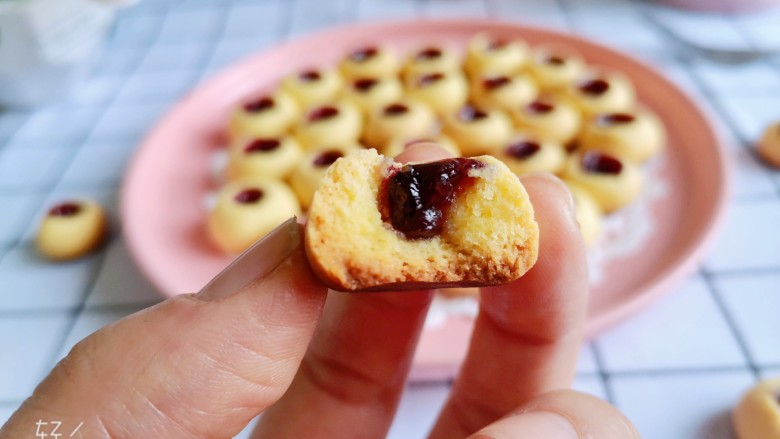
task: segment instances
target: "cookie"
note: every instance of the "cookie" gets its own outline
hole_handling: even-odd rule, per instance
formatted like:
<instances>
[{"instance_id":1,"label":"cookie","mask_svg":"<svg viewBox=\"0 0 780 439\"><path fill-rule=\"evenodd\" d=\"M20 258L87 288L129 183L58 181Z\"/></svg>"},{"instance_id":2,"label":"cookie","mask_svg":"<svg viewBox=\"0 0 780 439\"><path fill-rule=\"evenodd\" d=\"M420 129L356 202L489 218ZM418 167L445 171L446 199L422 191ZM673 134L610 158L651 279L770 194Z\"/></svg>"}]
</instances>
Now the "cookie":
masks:
<instances>
[{"instance_id":1,"label":"cookie","mask_svg":"<svg viewBox=\"0 0 780 439\"><path fill-rule=\"evenodd\" d=\"M406 78L406 86L409 96L419 100L427 105L439 115L454 111L464 105L468 98L469 92L468 84L463 74L457 71L450 72L427 72L408 75Z\"/></svg>"},{"instance_id":2,"label":"cookie","mask_svg":"<svg viewBox=\"0 0 780 439\"><path fill-rule=\"evenodd\" d=\"M769 125L766 129L762 137L757 146L757 152L763 159L767 163L777 168L780 168L780 122Z\"/></svg>"},{"instance_id":3,"label":"cookie","mask_svg":"<svg viewBox=\"0 0 780 439\"><path fill-rule=\"evenodd\" d=\"M249 177L285 178L296 165L303 154L302 150L297 141L288 135L280 138L259 138L244 143L242 148L231 146L230 151L227 172L228 179L233 180Z\"/></svg>"},{"instance_id":4,"label":"cookie","mask_svg":"<svg viewBox=\"0 0 780 439\"><path fill-rule=\"evenodd\" d=\"M614 71L592 70L586 72L567 88L568 95L581 111L587 116L593 116L604 113L631 112L636 105L634 87L628 78L622 74Z\"/></svg>"},{"instance_id":5,"label":"cookie","mask_svg":"<svg viewBox=\"0 0 780 439\"><path fill-rule=\"evenodd\" d=\"M605 154L598 151L586 151L576 153L569 157L562 173L563 177L572 181L590 193L601 209L606 213L612 212L625 206L634 200L640 193L643 183L643 179L640 169L634 164L618 157Z\"/></svg>"},{"instance_id":6,"label":"cookie","mask_svg":"<svg viewBox=\"0 0 780 439\"><path fill-rule=\"evenodd\" d=\"M394 52L382 46L365 46L352 51L344 58L339 67L342 74L347 80L354 80L360 78L392 77L398 73L400 65L400 61Z\"/></svg>"},{"instance_id":7,"label":"cookie","mask_svg":"<svg viewBox=\"0 0 780 439\"><path fill-rule=\"evenodd\" d=\"M639 163L646 161L658 154L664 149L666 142L666 133L663 125L656 115L645 110L630 112L601 114L591 119L584 128L579 144L581 150L597 150Z\"/></svg>"},{"instance_id":8,"label":"cookie","mask_svg":"<svg viewBox=\"0 0 780 439\"><path fill-rule=\"evenodd\" d=\"M492 108L505 111L509 111L527 104L533 101L537 98L539 92L536 84L526 73L520 73L511 76L495 75L480 76L475 78L472 84L472 100L479 106L483 108Z\"/></svg>"},{"instance_id":9,"label":"cookie","mask_svg":"<svg viewBox=\"0 0 780 439\"><path fill-rule=\"evenodd\" d=\"M593 244L599 236L603 220L604 214L596 201L591 194L576 183L569 180L563 180L569 189L571 193L575 209L575 213L579 228L585 244L589 246Z\"/></svg>"},{"instance_id":10,"label":"cookie","mask_svg":"<svg viewBox=\"0 0 780 439\"><path fill-rule=\"evenodd\" d=\"M483 32L472 37L468 45L465 63L465 69L470 76L474 77L487 75L494 76L512 76L520 72L527 60L529 49L526 43L517 39L510 39L492 36Z\"/></svg>"},{"instance_id":11,"label":"cookie","mask_svg":"<svg viewBox=\"0 0 780 439\"><path fill-rule=\"evenodd\" d=\"M419 101L409 98L405 98L376 109L369 117L363 138L366 146L379 149L384 149L390 140L395 137L412 138L426 138L435 134L436 120L433 111Z\"/></svg>"},{"instance_id":12,"label":"cookie","mask_svg":"<svg viewBox=\"0 0 780 439\"><path fill-rule=\"evenodd\" d=\"M530 103L519 107L510 113L517 127L522 131L527 132L538 138L544 139L564 145L571 143L578 136L582 122L582 117L575 107L568 102L568 100L548 95L545 95Z\"/></svg>"},{"instance_id":13,"label":"cookie","mask_svg":"<svg viewBox=\"0 0 780 439\"><path fill-rule=\"evenodd\" d=\"M404 75L407 76L431 73L451 73L460 72L461 68L461 61L459 56L451 49L434 45L430 45L418 49L412 52L408 55L404 65Z\"/></svg>"},{"instance_id":14,"label":"cookie","mask_svg":"<svg viewBox=\"0 0 780 439\"><path fill-rule=\"evenodd\" d=\"M563 167L566 160L566 153L562 145L550 141L546 141L522 134L516 136L502 148L494 153L493 155L502 160L509 168L512 172L519 176L536 172L545 172L555 174L559 172Z\"/></svg>"},{"instance_id":15,"label":"cookie","mask_svg":"<svg viewBox=\"0 0 780 439\"><path fill-rule=\"evenodd\" d=\"M534 265L538 254L538 227L528 195L519 180L503 163L491 157L457 158L428 163L402 165L380 155L374 150L362 150L337 161L327 172L313 198L306 227L305 242L307 256L311 266L320 279L334 289L347 291L412 289L454 286L492 285L516 280Z\"/></svg>"},{"instance_id":16,"label":"cookie","mask_svg":"<svg viewBox=\"0 0 780 439\"><path fill-rule=\"evenodd\" d=\"M234 109L229 122L229 134L232 139L241 139L271 137L277 137L283 135L294 125L300 114L299 104L286 92L278 91L272 94L264 95L246 102Z\"/></svg>"},{"instance_id":17,"label":"cookie","mask_svg":"<svg viewBox=\"0 0 780 439\"><path fill-rule=\"evenodd\" d=\"M41 222L37 233L36 244L40 253L48 259L62 261L78 258L91 252L101 245L107 232L107 222L106 215L103 209L98 203L88 200L77 200L60 203L50 208Z\"/></svg>"},{"instance_id":18,"label":"cookie","mask_svg":"<svg viewBox=\"0 0 780 439\"><path fill-rule=\"evenodd\" d=\"M399 80L395 77L377 78L364 77L355 79L346 86L344 95L345 99L354 104L361 109L364 115L368 115L375 109L393 102L402 98L404 92Z\"/></svg>"},{"instance_id":19,"label":"cookie","mask_svg":"<svg viewBox=\"0 0 780 439\"><path fill-rule=\"evenodd\" d=\"M743 396L733 412L733 424L739 439L775 439L780 438L780 379L766 379L757 384Z\"/></svg>"},{"instance_id":20,"label":"cookie","mask_svg":"<svg viewBox=\"0 0 780 439\"><path fill-rule=\"evenodd\" d=\"M362 146L356 144L348 145L324 147L316 151L311 152L305 155L292 172L289 178L290 186L295 193L301 205L304 209L308 209L314 193L327 170L336 160L347 155L351 152L362 149Z\"/></svg>"},{"instance_id":21,"label":"cookie","mask_svg":"<svg viewBox=\"0 0 780 439\"><path fill-rule=\"evenodd\" d=\"M443 122L443 133L457 143L465 157L489 153L502 147L510 138L512 134L512 126L511 121L507 115L500 111L483 109L473 104L466 104L457 111L445 115Z\"/></svg>"},{"instance_id":22,"label":"cookie","mask_svg":"<svg viewBox=\"0 0 780 439\"><path fill-rule=\"evenodd\" d=\"M343 81L339 73L334 70L327 70L307 69L289 75L283 79L281 87L291 95L297 102L300 108L304 109L330 102L336 99L341 90L343 85Z\"/></svg>"},{"instance_id":23,"label":"cookie","mask_svg":"<svg viewBox=\"0 0 780 439\"><path fill-rule=\"evenodd\" d=\"M527 70L543 91L550 92L563 90L575 82L576 79L585 72L586 65L582 58L572 49L563 46L541 45L534 48L533 52L527 65Z\"/></svg>"},{"instance_id":24,"label":"cookie","mask_svg":"<svg viewBox=\"0 0 780 439\"><path fill-rule=\"evenodd\" d=\"M294 132L295 136L305 150L310 150L322 145L356 143L362 130L362 116L360 110L352 104L345 101L340 101L311 108L299 122Z\"/></svg>"}]
</instances>

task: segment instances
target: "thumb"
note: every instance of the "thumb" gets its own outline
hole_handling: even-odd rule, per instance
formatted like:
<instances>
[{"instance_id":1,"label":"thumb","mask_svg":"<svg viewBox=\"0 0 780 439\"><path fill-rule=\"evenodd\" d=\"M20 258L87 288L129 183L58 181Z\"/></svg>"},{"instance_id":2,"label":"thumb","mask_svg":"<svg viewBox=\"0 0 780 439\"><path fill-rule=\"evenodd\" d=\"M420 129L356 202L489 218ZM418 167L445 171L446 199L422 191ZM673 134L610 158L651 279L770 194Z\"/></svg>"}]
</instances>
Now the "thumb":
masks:
<instances>
[{"instance_id":1,"label":"thumb","mask_svg":"<svg viewBox=\"0 0 780 439\"><path fill-rule=\"evenodd\" d=\"M606 402L593 396L571 390L557 390L537 396L511 414L491 424L468 438L475 439L588 439L592 438L607 439L641 439L639 434L628 419L614 407Z\"/></svg>"},{"instance_id":2,"label":"thumb","mask_svg":"<svg viewBox=\"0 0 780 439\"><path fill-rule=\"evenodd\" d=\"M288 387L299 365L321 313L327 290L311 274L298 238L298 225L293 221L281 226L266 239L277 241L286 234L291 241L287 258L265 277L227 297L217 298L206 294L177 296L154 307L128 317L93 334L75 346L0 432L0 437L34 437L36 421L40 419L62 421L62 430L70 431L80 423L83 437L163 437L168 438L231 437L241 431L252 418L280 398Z\"/></svg>"}]
</instances>

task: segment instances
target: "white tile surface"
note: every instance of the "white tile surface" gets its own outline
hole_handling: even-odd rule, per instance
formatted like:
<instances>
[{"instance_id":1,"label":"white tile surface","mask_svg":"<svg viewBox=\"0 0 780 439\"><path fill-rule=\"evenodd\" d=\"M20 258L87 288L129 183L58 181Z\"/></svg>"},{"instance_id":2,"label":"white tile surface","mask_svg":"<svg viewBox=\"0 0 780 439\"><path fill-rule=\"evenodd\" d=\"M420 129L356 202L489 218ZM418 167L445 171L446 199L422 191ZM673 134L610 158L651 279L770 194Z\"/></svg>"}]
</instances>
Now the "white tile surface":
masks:
<instances>
[{"instance_id":1,"label":"white tile surface","mask_svg":"<svg viewBox=\"0 0 780 439\"><path fill-rule=\"evenodd\" d=\"M763 133L765 129L769 124L780 120L780 109L776 104L780 96L780 92L767 92L760 96L747 96L733 95L719 99L727 112L729 117L734 121L741 136L747 141L752 143L758 140Z\"/></svg>"},{"instance_id":2,"label":"white tile surface","mask_svg":"<svg viewBox=\"0 0 780 439\"><path fill-rule=\"evenodd\" d=\"M125 76L105 76L101 77L95 76L88 81L82 82L74 91L71 101L78 105L104 105L113 100L116 94L126 82L128 78Z\"/></svg>"},{"instance_id":3,"label":"white tile surface","mask_svg":"<svg viewBox=\"0 0 780 439\"><path fill-rule=\"evenodd\" d=\"M224 11L217 8L175 8L172 12L168 14L160 30L157 40L157 44L177 44L201 41L207 41L216 38L221 30Z\"/></svg>"},{"instance_id":4,"label":"white tile surface","mask_svg":"<svg viewBox=\"0 0 780 439\"><path fill-rule=\"evenodd\" d=\"M10 416L14 413L18 407L17 405L3 404L5 405L0 405L0 427L10 418Z\"/></svg>"},{"instance_id":5,"label":"white tile surface","mask_svg":"<svg viewBox=\"0 0 780 439\"><path fill-rule=\"evenodd\" d=\"M299 35L308 33L338 24L354 17L354 7L351 0L334 0L327 2L323 2L319 0L298 0L292 4L292 14L290 27L289 31L291 36Z\"/></svg>"},{"instance_id":6,"label":"white tile surface","mask_svg":"<svg viewBox=\"0 0 780 439\"><path fill-rule=\"evenodd\" d=\"M724 366L743 366L745 362L736 340L702 279L695 276L676 291L670 293L647 310L617 327L597 340L604 366L608 372L689 369ZM694 322L691 317L693 312L696 317Z\"/></svg>"},{"instance_id":7,"label":"white tile surface","mask_svg":"<svg viewBox=\"0 0 780 439\"><path fill-rule=\"evenodd\" d=\"M706 262L706 266L712 270L733 270L763 268L780 268L780 234L777 229L780 222L780 204L776 200L766 201L747 202L734 204L728 210L725 224Z\"/></svg>"},{"instance_id":8,"label":"white tile surface","mask_svg":"<svg viewBox=\"0 0 780 439\"><path fill-rule=\"evenodd\" d=\"M599 371L592 347L591 343L585 343L582 347L579 355L576 369L578 373L595 373Z\"/></svg>"},{"instance_id":9,"label":"white tile surface","mask_svg":"<svg viewBox=\"0 0 780 439\"><path fill-rule=\"evenodd\" d=\"M483 18L487 16L487 10L485 2L479 1L457 0L427 0L421 4L422 8L422 12L424 16L468 18Z\"/></svg>"},{"instance_id":10,"label":"white tile surface","mask_svg":"<svg viewBox=\"0 0 780 439\"><path fill-rule=\"evenodd\" d=\"M59 106L37 112L14 134L14 141L18 141L31 147L43 144L48 146L67 145L72 142L83 139L100 115L102 109L95 107L80 107L76 109L63 106Z\"/></svg>"},{"instance_id":11,"label":"white tile surface","mask_svg":"<svg viewBox=\"0 0 780 439\"><path fill-rule=\"evenodd\" d=\"M161 26L163 19L158 15L124 15L117 23L111 39L111 45L113 51L120 47L144 47L151 43L157 35ZM152 2L144 2L143 3L149 4Z\"/></svg>"},{"instance_id":12,"label":"white tile surface","mask_svg":"<svg viewBox=\"0 0 780 439\"><path fill-rule=\"evenodd\" d=\"M98 121L95 128L88 141L129 140L139 140L151 127L153 122L157 120L170 104L156 103L129 105L113 106L108 109Z\"/></svg>"},{"instance_id":13,"label":"white tile surface","mask_svg":"<svg viewBox=\"0 0 780 439\"><path fill-rule=\"evenodd\" d=\"M147 103L163 103L170 102L180 97L191 88L191 86L196 78L196 74L191 70L174 70L170 71L150 73L140 73L132 77L122 88L119 92L116 98L117 102L124 104Z\"/></svg>"},{"instance_id":14,"label":"white tile surface","mask_svg":"<svg viewBox=\"0 0 780 439\"><path fill-rule=\"evenodd\" d=\"M23 111L17 111L13 112L9 111L4 111L0 113L0 140L5 139L15 134L20 127L25 124L31 115L30 113Z\"/></svg>"},{"instance_id":15,"label":"white tile surface","mask_svg":"<svg viewBox=\"0 0 780 439\"><path fill-rule=\"evenodd\" d=\"M737 16L736 21L741 31L747 34L750 38L757 46L768 48L780 47L780 32L777 32L777 24L780 23L780 7L775 9Z\"/></svg>"},{"instance_id":16,"label":"white tile surface","mask_svg":"<svg viewBox=\"0 0 780 439\"><path fill-rule=\"evenodd\" d=\"M732 175L733 178L731 187L732 193L732 197L737 200L746 198L765 197L771 196L777 194L777 188L772 180L771 174L765 165L757 160L753 152L743 147L744 148L736 148L727 152L728 161L731 165Z\"/></svg>"},{"instance_id":17,"label":"white tile surface","mask_svg":"<svg viewBox=\"0 0 780 439\"><path fill-rule=\"evenodd\" d=\"M43 196L35 193L28 194L14 193L0 193L0 206L3 206L3 217L0 223L0 246L7 245L19 239L19 238L26 227L30 217L43 200Z\"/></svg>"},{"instance_id":18,"label":"white tile surface","mask_svg":"<svg viewBox=\"0 0 780 439\"><path fill-rule=\"evenodd\" d=\"M135 151L131 149L115 149L102 147L86 146L80 149L62 176L61 184L68 185L79 185L114 186L118 185L125 168L131 156Z\"/></svg>"},{"instance_id":19,"label":"white tile surface","mask_svg":"<svg viewBox=\"0 0 780 439\"><path fill-rule=\"evenodd\" d=\"M55 146L42 146L35 148L8 148L0 151L0 189L15 190L41 189L54 184L58 179L68 159L73 153L69 148Z\"/></svg>"},{"instance_id":20,"label":"white tile surface","mask_svg":"<svg viewBox=\"0 0 780 439\"><path fill-rule=\"evenodd\" d=\"M126 243L122 240L116 240L109 248L103 265L92 290L87 298L86 307L109 305L148 304L164 299L140 273L135 263L130 256Z\"/></svg>"},{"instance_id":21,"label":"white tile surface","mask_svg":"<svg viewBox=\"0 0 780 439\"><path fill-rule=\"evenodd\" d=\"M388 439L401 439L425 437L432 426L440 409L446 400L450 390L448 385L436 385L416 386L408 386L402 397L397 415L388 435Z\"/></svg>"},{"instance_id":22,"label":"white tile surface","mask_svg":"<svg viewBox=\"0 0 780 439\"><path fill-rule=\"evenodd\" d=\"M278 19L279 14L284 6L281 1L263 1L265 2L243 3L233 4L229 10L224 29L222 38L227 39L247 39L251 40L270 39L278 36L283 28L284 22Z\"/></svg>"},{"instance_id":23,"label":"white tile surface","mask_svg":"<svg viewBox=\"0 0 780 439\"><path fill-rule=\"evenodd\" d=\"M734 436L731 428L730 411L743 391L752 385L753 377L746 371L740 372L708 373L652 376L624 377L616 377L611 381L617 407L625 413L638 429L643 439L732 439Z\"/></svg>"},{"instance_id":24,"label":"white tile surface","mask_svg":"<svg viewBox=\"0 0 780 439\"><path fill-rule=\"evenodd\" d=\"M509 0L495 0L493 3L493 17L502 19L552 27L562 29L566 29L568 25L566 18L561 9L558 1L554 0L523 1Z\"/></svg>"},{"instance_id":25,"label":"white tile surface","mask_svg":"<svg viewBox=\"0 0 780 439\"><path fill-rule=\"evenodd\" d=\"M596 396L606 401L607 396L604 384L600 377L589 375L577 375L573 384L573 389L582 392Z\"/></svg>"},{"instance_id":26,"label":"white tile surface","mask_svg":"<svg viewBox=\"0 0 780 439\"><path fill-rule=\"evenodd\" d=\"M767 93L775 93L780 92L780 76L775 68L766 63L751 63L742 65L726 66L713 64L705 61L693 63L695 71L708 87L721 95L754 96L763 96Z\"/></svg>"},{"instance_id":27,"label":"white tile surface","mask_svg":"<svg viewBox=\"0 0 780 439\"><path fill-rule=\"evenodd\" d=\"M117 48L115 49L107 50L103 52L102 57L95 65L92 70L93 74L98 77L109 76L125 76L130 74L134 71L143 58L147 48Z\"/></svg>"},{"instance_id":28,"label":"white tile surface","mask_svg":"<svg viewBox=\"0 0 780 439\"><path fill-rule=\"evenodd\" d=\"M778 336L780 332L780 320L777 315L780 308L780 273L776 274L762 274L746 276L723 276L715 278L715 284L729 311L736 323L745 342L754 360L759 366L780 365L780 342Z\"/></svg>"},{"instance_id":29,"label":"white tile surface","mask_svg":"<svg viewBox=\"0 0 780 439\"><path fill-rule=\"evenodd\" d=\"M417 15L419 3L414 0L359 0L357 7L357 18L367 20L390 19L413 18Z\"/></svg>"},{"instance_id":30,"label":"white tile surface","mask_svg":"<svg viewBox=\"0 0 780 439\"><path fill-rule=\"evenodd\" d=\"M189 43L173 45L166 45L156 46L148 51L138 67L138 72L145 73L151 73L163 71L180 70L188 70L200 68L209 55L210 46L204 42L202 43Z\"/></svg>"},{"instance_id":31,"label":"white tile surface","mask_svg":"<svg viewBox=\"0 0 780 439\"><path fill-rule=\"evenodd\" d=\"M59 347L71 317L66 313L59 313L30 317L23 317L3 316L0 321L0 368L3 372L0 376L0 400L16 400L21 401L30 395L35 386L48 372L51 366L49 362Z\"/></svg>"}]
</instances>

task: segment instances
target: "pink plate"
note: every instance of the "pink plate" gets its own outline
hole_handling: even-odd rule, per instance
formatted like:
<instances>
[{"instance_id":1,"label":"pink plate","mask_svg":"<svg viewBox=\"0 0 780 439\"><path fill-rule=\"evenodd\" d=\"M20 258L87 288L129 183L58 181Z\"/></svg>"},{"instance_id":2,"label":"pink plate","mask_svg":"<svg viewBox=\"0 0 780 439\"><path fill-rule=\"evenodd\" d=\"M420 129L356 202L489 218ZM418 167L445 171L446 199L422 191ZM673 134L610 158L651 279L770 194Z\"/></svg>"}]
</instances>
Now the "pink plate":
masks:
<instances>
[{"instance_id":1,"label":"pink plate","mask_svg":"<svg viewBox=\"0 0 780 439\"><path fill-rule=\"evenodd\" d=\"M215 189L211 176L212 155L222 144L222 133L232 106L250 96L273 88L281 75L307 67L334 65L347 51L370 42L404 51L430 42L462 48L471 35L486 30L499 37L521 38L532 44L555 43L575 48L591 63L621 70L636 83L640 100L660 115L669 132L669 147L656 174L670 189L665 197L652 206L653 235L636 251L607 264L600 282L594 284L586 331L590 337L646 306L693 270L707 243L711 240L725 204L727 181L726 168L717 135L705 115L684 93L646 65L605 47L561 33L528 26L490 21L412 21L367 24L343 27L295 40L250 58L228 69L191 93L170 111L149 135L131 163L124 181L121 212L126 240L141 270L165 296L196 291L230 262L231 257L213 248L204 231L204 194ZM452 316L444 326L425 331L415 361L413 379L439 379L452 376L465 352L472 319Z\"/></svg>"}]
</instances>

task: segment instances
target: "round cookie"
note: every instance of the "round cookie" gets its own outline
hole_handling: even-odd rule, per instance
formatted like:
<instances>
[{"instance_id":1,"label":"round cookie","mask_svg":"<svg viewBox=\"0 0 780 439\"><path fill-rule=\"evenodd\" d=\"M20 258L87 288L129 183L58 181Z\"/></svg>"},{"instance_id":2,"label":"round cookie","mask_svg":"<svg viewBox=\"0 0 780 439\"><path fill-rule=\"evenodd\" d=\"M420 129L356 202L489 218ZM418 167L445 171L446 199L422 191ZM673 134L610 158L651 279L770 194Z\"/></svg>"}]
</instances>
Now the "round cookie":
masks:
<instances>
[{"instance_id":1,"label":"round cookie","mask_svg":"<svg viewBox=\"0 0 780 439\"><path fill-rule=\"evenodd\" d=\"M353 104L343 101L339 101L311 108L301 119L295 130L295 136L304 149L311 149L318 145L327 144L347 144L356 142L360 135L362 128L362 117L360 112Z\"/></svg>"},{"instance_id":2,"label":"round cookie","mask_svg":"<svg viewBox=\"0 0 780 439\"><path fill-rule=\"evenodd\" d=\"M283 91L278 91L272 94L262 96L247 102L239 106L234 110L229 122L229 136L234 139L239 138L275 137L283 135L288 129L294 125L300 113L297 103L289 94Z\"/></svg>"},{"instance_id":3,"label":"round cookie","mask_svg":"<svg viewBox=\"0 0 780 439\"><path fill-rule=\"evenodd\" d=\"M300 203L306 209L309 207L314 193L318 186L320 181L329 167L338 159L347 155L351 152L362 149L359 145L348 145L344 146L325 148L317 151L311 152L304 157L293 171L289 178L290 186L297 196Z\"/></svg>"},{"instance_id":4,"label":"round cookie","mask_svg":"<svg viewBox=\"0 0 780 439\"><path fill-rule=\"evenodd\" d=\"M472 100L478 105L483 108L493 108L505 111L510 111L518 107L529 103L535 100L538 95L538 87L528 74L522 73L511 76L496 75L480 76L473 81L472 88Z\"/></svg>"},{"instance_id":5,"label":"round cookie","mask_svg":"<svg viewBox=\"0 0 780 439\"><path fill-rule=\"evenodd\" d=\"M243 251L287 219L301 213L300 206L294 194L287 185L276 180L263 178L246 178L228 183L220 189L215 207L208 216L208 231L214 243L226 252L238 253Z\"/></svg>"},{"instance_id":6,"label":"round cookie","mask_svg":"<svg viewBox=\"0 0 780 439\"><path fill-rule=\"evenodd\" d=\"M103 241L107 231L107 222L106 215L102 207L94 201L84 200L64 202L50 208L41 222L37 233L36 244L40 253L48 259L63 261L78 258L96 249Z\"/></svg>"},{"instance_id":7,"label":"round cookie","mask_svg":"<svg viewBox=\"0 0 780 439\"><path fill-rule=\"evenodd\" d=\"M573 49L568 49L562 46L542 45L534 48L533 53L527 66L527 70L536 81L541 89L545 91L556 91L564 89L572 84L585 71L586 65L582 58Z\"/></svg>"},{"instance_id":8,"label":"round cookie","mask_svg":"<svg viewBox=\"0 0 780 439\"><path fill-rule=\"evenodd\" d=\"M539 172L545 172L555 174L559 172L563 167L566 160L566 153L563 147L559 144L549 141L544 141L525 135L520 135L515 137L502 148L493 154L503 161L510 169L514 173L519 176L530 173Z\"/></svg>"},{"instance_id":9,"label":"round cookie","mask_svg":"<svg viewBox=\"0 0 780 439\"><path fill-rule=\"evenodd\" d=\"M766 128L762 137L757 146L757 153L763 158L765 162L777 168L780 168L780 122L773 123Z\"/></svg>"},{"instance_id":10,"label":"round cookie","mask_svg":"<svg viewBox=\"0 0 780 439\"><path fill-rule=\"evenodd\" d=\"M738 439L775 439L780 438L780 378L763 380L747 392L743 396L733 412L733 423Z\"/></svg>"},{"instance_id":11,"label":"round cookie","mask_svg":"<svg viewBox=\"0 0 780 439\"><path fill-rule=\"evenodd\" d=\"M397 74L399 70L399 61L395 53L386 48L379 46L367 46L353 50L348 54L340 64L340 70L346 79L351 80L362 78L391 77Z\"/></svg>"},{"instance_id":12,"label":"round cookie","mask_svg":"<svg viewBox=\"0 0 780 439\"><path fill-rule=\"evenodd\" d=\"M640 169L631 162L596 151L587 151L574 153L567 160L562 173L563 177L572 181L590 193L604 212L608 213L623 207L633 201L640 193L644 181Z\"/></svg>"},{"instance_id":13,"label":"round cookie","mask_svg":"<svg viewBox=\"0 0 780 439\"><path fill-rule=\"evenodd\" d=\"M406 98L375 109L370 115L364 134L364 143L371 148L383 149L392 138L397 137L411 138L431 136L434 132L436 121L434 113L426 106L417 100Z\"/></svg>"},{"instance_id":14,"label":"round cookie","mask_svg":"<svg viewBox=\"0 0 780 439\"><path fill-rule=\"evenodd\" d=\"M409 54L404 65L404 75L409 76L430 73L449 73L460 72L461 61L457 54L452 50L445 48L431 45L419 49Z\"/></svg>"},{"instance_id":15,"label":"round cookie","mask_svg":"<svg viewBox=\"0 0 780 439\"><path fill-rule=\"evenodd\" d=\"M588 71L583 74L572 84L567 89L568 94L581 111L586 115L591 116L604 113L621 112L630 112L634 107L636 102L634 87L628 78L622 74L614 71Z\"/></svg>"},{"instance_id":16,"label":"round cookie","mask_svg":"<svg viewBox=\"0 0 780 439\"><path fill-rule=\"evenodd\" d=\"M484 33L480 33L472 37L467 50L465 65L466 72L473 77L488 75L495 76L511 76L519 72L523 67L527 60L529 49L526 43L522 41L494 37Z\"/></svg>"},{"instance_id":17,"label":"round cookie","mask_svg":"<svg viewBox=\"0 0 780 439\"><path fill-rule=\"evenodd\" d=\"M365 115L370 114L374 109L385 105L400 99L403 95L403 88L399 80L394 77L386 77L384 78L358 78L349 83L345 90L344 96L346 100L354 104L362 110Z\"/></svg>"},{"instance_id":18,"label":"round cookie","mask_svg":"<svg viewBox=\"0 0 780 439\"><path fill-rule=\"evenodd\" d=\"M296 166L303 154L300 146L294 138L287 136L278 138L261 138L245 142L242 148L231 147L227 170L228 179L233 180L248 177L283 178Z\"/></svg>"},{"instance_id":19,"label":"round cookie","mask_svg":"<svg viewBox=\"0 0 780 439\"><path fill-rule=\"evenodd\" d=\"M600 234L604 214L599 206L591 194L576 183L568 180L564 180L570 191L574 202L576 218L585 244L590 245L594 243Z\"/></svg>"},{"instance_id":20,"label":"round cookie","mask_svg":"<svg viewBox=\"0 0 780 439\"><path fill-rule=\"evenodd\" d=\"M461 155L460 149L452 140L445 136L441 135L429 138L421 137L396 137L391 140L381 152L385 157L395 157L401 153L407 148L418 143L434 143L446 150L454 156L457 157Z\"/></svg>"},{"instance_id":21,"label":"round cookie","mask_svg":"<svg viewBox=\"0 0 780 439\"><path fill-rule=\"evenodd\" d=\"M324 70L308 69L286 76L282 82L281 86L286 91L295 99L301 108L307 108L333 101L339 94L343 85L342 77L334 70Z\"/></svg>"},{"instance_id":22,"label":"round cookie","mask_svg":"<svg viewBox=\"0 0 780 439\"><path fill-rule=\"evenodd\" d=\"M509 140L512 134L512 125L508 116L500 111L483 109L471 104L466 104L457 111L445 115L443 122L443 132L458 144L464 156L473 156L497 150Z\"/></svg>"},{"instance_id":23,"label":"round cookie","mask_svg":"<svg viewBox=\"0 0 780 439\"><path fill-rule=\"evenodd\" d=\"M646 161L661 152L666 142L666 133L663 125L656 115L648 111L643 110L627 113L607 113L595 117L585 126L579 142L580 150L599 150L611 155L615 155L639 163Z\"/></svg>"},{"instance_id":24,"label":"round cookie","mask_svg":"<svg viewBox=\"0 0 780 439\"><path fill-rule=\"evenodd\" d=\"M426 104L438 114L442 115L449 112L455 111L467 102L469 92L469 88L466 80L462 73L455 71L450 72L433 72L413 74L406 77L406 85L409 96L417 99Z\"/></svg>"},{"instance_id":25,"label":"round cookie","mask_svg":"<svg viewBox=\"0 0 780 439\"><path fill-rule=\"evenodd\" d=\"M567 100L545 96L510 112L517 127L538 137L556 142L566 146L575 139L579 133L582 121L582 116Z\"/></svg>"}]
</instances>

